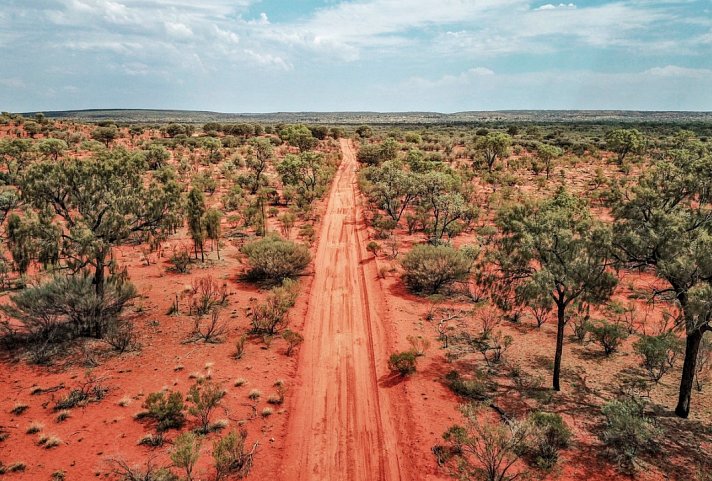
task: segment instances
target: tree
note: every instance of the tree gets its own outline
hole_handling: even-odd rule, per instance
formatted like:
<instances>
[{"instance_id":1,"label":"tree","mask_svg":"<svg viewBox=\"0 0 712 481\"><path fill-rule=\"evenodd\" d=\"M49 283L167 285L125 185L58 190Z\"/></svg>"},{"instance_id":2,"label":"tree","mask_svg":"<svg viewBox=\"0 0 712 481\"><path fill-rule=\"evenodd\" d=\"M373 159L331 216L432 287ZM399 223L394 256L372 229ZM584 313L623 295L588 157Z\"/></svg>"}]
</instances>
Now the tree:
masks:
<instances>
[{"instance_id":1,"label":"tree","mask_svg":"<svg viewBox=\"0 0 712 481\"><path fill-rule=\"evenodd\" d=\"M300 124L296 125L291 125L280 131L279 135L281 139L298 148L302 152L312 149L317 145L318 141L312 134L308 127Z\"/></svg>"},{"instance_id":2,"label":"tree","mask_svg":"<svg viewBox=\"0 0 712 481\"><path fill-rule=\"evenodd\" d=\"M606 133L605 139L608 149L617 154L617 160L618 164L622 164L629 153L636 153L641 151L645 144L643 135L636 129L616 129Z\"/></svg>"},{"instance_id":3,"label":"tree","mask_svg":"<svg viewBox=\"0 0 712 481\"><path fill-rule=\"evenodd\" d=\"M91 135L92 139L96 140L100 142L104 143L107 148L115 139L119 137L119 129L114 125L104 127L98 127L92 131Z\"/></svg>"},{"instance_id":4,"label":"tree","mask_svg":"<svg viewBox=\"0 0 712 481\"><path fill-rule=\"evenodd\" d=\"M190 234L194 244L194 252L196 260L199 248L201 255L201 261L204 261L204 245L207 234L204 219L206 208L204 196L200 190L195 187L189 191L186 201L186 215Z\"/></svg>"},{"instance_id":5,"label":"tree","mask_svg":"<svg viewBox=\"0 0 712 481\"><path fill-rule=\"evenodd\" d=\"M458 221L466 217L476 217L477 208L468 203L460 191L462 187L460 178L450 172L431 171L419 177L419 191L418 204L425 209L430 212L430 221L427 227L430 242L434 244L440 243L444 235L458 232L460 229L454 229Z\"/></svg>"},{"instance_id":6,"label":"tree","mask_svg":"<svg viewBox=\"0 0 712 481\"><path fill-rule=\"evenodd\" d=\"M179 205L180 188L175 181L161 182L155 180L144 182L145 166L141 157L131 154L123 149L98 153L92 158L70 159L61 163L45 161L39 162L28 168L20 184L21 196L30 205L41 212L51 211L55 216L40 216L40 220L50 231L52 223L60 218L65 226L61 235L61 254L70 268L76 271L89 267L94 268L93 280L98 298L103 298L106 271L113 248L139 236L150 234L156 236L167 227L167 219L171 219Z\"/></svg>"},{"instance_id":7,"label":"tree","mask_svg":"<svg viewBox=\"0 0 712 481\"><path fill-rule=\"evenodd\" d=\"M712 189L712 156L698 154L682 148L669 151L664 159L655 163L625 195L620 192L612 193L613 206L615 245L619 261L626 267L651 270L669 286L653 293L657 296L666 296L678 306L680 313L678 324L682 326L686 335L684 360L676 414L685 419L689 414L694 375L700 344L705 332L712 330L707 304L709 291L712 287Z\"/></svg>"},{"instance_id":8,"label":"tree","mask_svg":"<svg viewBox=\"0 0 712 481\"><path fill-rule=\"evenodd\" d=\"M28 139L11 139L0 141L0 157L3 161L7 170L10 182L14 182L19 172L23 171L26 166L31 160L32 146L32 141Z\"/></svg>"},{"instance_id":9,"label":"tree","mask_svg":"<svg viewBox=\"0 0 712 481\"><path fill-rule=\"evenodd\" d=\"M37 148L40 153L57 161L58 157L64 153L64 151L68 149L68 145L65 141L58 139L51 138L49 139L45 139L41 141L37 144Z\"/></svg>"},{"instance_id":10,"label":"tree","mask_svg":"<svg viewBox=\"0 0 712 481\"><path fill-rule=\"evenodd\" d=\"M252 144L251 155L248 156L246 162L247 166L252 172L253 176L250 189L250 193L254 195L262 185L264 173L274 156L272 145L268 139L259 138L261 139L253 139Z\"/></svg>"},{"instance_id":11,"label":"tree","mask_svg":"<svg viewBox=\"0 0 712 481\"><path fill-rule=\"evenodd\" d=\"M420 192L420 184L418 176L404 171L399 163L389 161L378 167L371 167L364 169L362 175L366 183L364 190L371 202L379 208L384 210L395 222L399 222L404 212L417 197Z\"/></svg>"},{"instance_id":12,"label":"tree","mask_svg":"<svg viewBox=\"0 0 712 481\"><path fill-rule=\"evenodd\" d=\"M552 161L562 155L562 150L558 147L547 144L541 144L537 145L537 153L538 157L545 165L546 179L548 180L550 176Z\"/></svg>"},{"instance_id":13,"label":"tree","mask_svg":"<svg viewBox=\"0 0 712 481\"><path fill-rule=\"evenodd\" d=\"M560 374L565 325L567 320L567 308L573 303L601 303L610 297L617 283L617 278L609 271L612 265L611 238L610 230L600 222L594 219L583 201L573 196L562 188L551 198L539 203L528 202L505 209L497 214L497 223L502 235L490 257L498 268L494 273L483 276L486 284L494 285L494 291L505 293L494 297L497 301L512 291L515 303L527 305L540 305L546 302L553 303L557 310L557 338L554 362L553 389L560 391Z\"/></svg>"},{"instance_id":14,"label":"tree","mask_svg":"<svg viewBox=\"0 0 712 481\"><path fill-rule=\"evenodd\" d=\"M500 132L490 132L483 136L476 137L474 145L475 150L482 158L486 164L489 171L492 171L497 160L508 155L512 140L508 134Z\"/></svg>"},{"instance_id":15,"label":"tree","mask_svg":"<svg viewBox=\"0 0 712 481\"><path fill-rule=\"evenodd\" d=\"M277 172L280 174L282 182L285 186L291 185L296 186L304 199L309 202L315 198L317 189L323 180L323 156L315 152L303 152L298 155L288 154L277 166Z\"/></svg>"},{"instance_id":16,"label":"tree","mask_svg":"<svg viewBox=\"0 0 712 481\"><path fill-rule=\"evenodd\" d=\"M207 210L204 216L204 222L206 235L217 247L217 254L219 260L220 258L220 247L221 225L222 214L219 210L212 208Z\"/></svg>"}]
</instances>

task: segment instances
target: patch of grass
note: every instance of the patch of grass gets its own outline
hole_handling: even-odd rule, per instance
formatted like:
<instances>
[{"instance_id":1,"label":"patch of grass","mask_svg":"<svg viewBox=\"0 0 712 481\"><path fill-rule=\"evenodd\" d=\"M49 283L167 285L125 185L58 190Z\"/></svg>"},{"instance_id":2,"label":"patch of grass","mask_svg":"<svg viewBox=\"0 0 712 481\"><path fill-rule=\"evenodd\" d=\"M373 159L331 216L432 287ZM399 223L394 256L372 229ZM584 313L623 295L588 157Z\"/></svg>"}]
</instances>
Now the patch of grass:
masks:
<instances>
[{"instance_id":1,"label":"patch of grass","mask_svg":"<svg viewBox=\"0 0 712 481\"><path fill-rule=\"evenodd\" d=\"M244 379L244 378L240 378L236 380L235 379L234 386L236 387L240 387L246 384L247 384L247 380Z\"/></svg>"},{"instance_id":2,"label":"patch of grass","mask_svg":"<svg viewBox=\"0 0 712 481\"><path fill-rule=\"evenodd\" d=\"M265 407L261 412L262 417L268 417L273 414L273 409L269 407Z\"/></svg>"},{"instance_id":3,"label":"patch of grass","mask_svg":"<svg viewBox=\"0 0 712 481\"><path fill-rule=\"evenodd\" d=\"M131 404L132 400L129 396L124 396L117 402L118 406L123 407L125 407Z\"/></svg>"},{"instance_id":4,"label":"patch of grass","mask_svg":"<svg viewBox=\"0 0 712 481\"><path fill-rule=\"evenodd\" d=\"M21 415L26 412L29 408L30 407L26 404L22 403L16 403L11 410L10 413L14 415Z\"/></svg>"},{"instance_id":5,"label":"patch of grass","mask_svg":"<svg viewBox=\"0 0 712 481\"><path fill-rule=\"evenodd\" d=\"M147 434L139 439L137 444L142 446L157 447L164 445L164 438L162 434Z\"/></svg>"},{"instance_id":6,"label":"patch of grass","mask_svg":"<svg viewBox=\"0 0 712 481\"><path fill-rule=\"evenodd\" d=\"M57 415L55 419L56 423L60 423L65 421L71 417L71 411L67 410L61 410Z\"/></svg>"},{"instance_id":7,"label":"patch of grass","mask_svg":"<svg viewBox=\"0 0 712 481\"><path fill-rule=\"evenodd\" d=\"M249 392L248 397L248 398L254 401L258 400L261 396L262 392L257 389L253 389Z\"/></svg>"},{"instance_id":8,"label":"patch of grass","mask_svg":"<svg viewBox=\"0 0 712 481\"><path fill-rule=\"evenodd\" d=\"M30 424L26 430L26 434L36 434L40 432L44 428L43 424L42 424L38 422L34 422Z\"/></svg>"}]
</instances>

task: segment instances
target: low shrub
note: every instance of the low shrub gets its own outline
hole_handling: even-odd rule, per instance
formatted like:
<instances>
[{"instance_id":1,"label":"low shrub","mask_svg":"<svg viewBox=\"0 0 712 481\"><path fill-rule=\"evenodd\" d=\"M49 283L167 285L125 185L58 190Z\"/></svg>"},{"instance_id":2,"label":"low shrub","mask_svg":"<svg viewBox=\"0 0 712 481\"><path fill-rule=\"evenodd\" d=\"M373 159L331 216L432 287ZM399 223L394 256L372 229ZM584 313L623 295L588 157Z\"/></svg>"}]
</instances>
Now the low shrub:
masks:
<instances>
[{"instance_id":1,"label":"low shrub","mask_svg":"<svg viewBox=\"0 0 712 481\"><path fill-rule=\"evenodd\" d=\"M404 377L413 374L416 370L416 361L417 357L415 352L411 351L405 351L392 354L389 359L388 364L390 370L399 374L399 375Z\"/></svg>"},{"instance_id":2,"label":"low shrub","mask_svg":"<svg viewBox=\"0 0 712 481\"><path fill-rule=\"evenodd\" d=\"M564 422L561 416L555 413L539 412L530 415L529 422L531 428L530 439L528 443L528 451L535 464L539 467L545 469L550 469L557 463L560 450L568 447L571 436L571 431Z\"/></svg>"},{"instance_id":3,"label":"low shrub","mask_svg":"<svg viewBox=\"0 0 712 481\"><path fill-rule=\"evenodd\" d=\"M138 417L145 417L153 420L156 424L156 429L159 433L172 429L178 429L183 426L185 419L184 408L185 408L183 396L180 392L162 391L148 394L143 406L147 411Z\"/></svg>"},{"instance_id":4,"label":"low shrub","mask_svg":"<svg viewBox=\"0 0 712 481\"><path fill-rule=\"evenodd\" d=\"M672 331L654 336L643 335L634 344L634 350L643 358L642 364L651 379L657 384L669 369L673 367L675 359L680 350L680 342Z\"/></svg>"},{"instance_id":5,"label":"low shrub","mask_svg":"<svg viewBox=\"0 0 712 481\"><path fill-rule=\"evenodd\" d=\"M621 343L628 337L628 333L624 327L618 324L601 321L599 323L590 325L588 329L594 341L598 343L603 347L605 355L608 356L617 351Z\"/></svg>"},{"instance_id":6,"label":"low shrub","mask_svg":"<svg viewBox=\"0 0 712 481\"><path fill-rule=\"evenodd\" d=\"M489 398L490 386L484 374L477 370L473 379L466 379L462 377L458 371L453 370L446 374L445 379L445 383L456 395L475 401L484 401Z\"/></svg>"},{"instance_id":7,"label":"low shrub","mask_svg":"<svg viewBox=\"0 0 712 481\"><path fill-rule=\"evenodd\" d=\"M641 452L654 448L658 431L644 412L646 404L644 400L635 396L609 402L602 409L605 419L601 437L602 441L607 447L611 455L625 473L633 473L636 469L638 457Z\"/></svg>"},{"instance_id":8,"label":"low shrub","mask_svg":"<svg viewBox=\"0 0 712 481\"><path fill-rule=\"evenodd\" d=\"M248 276L253 279L271 282L279 282L285 279L297 276L308 266L311 256L306 246L284 239L276 235L270 235L262 239L246 244L240 250L246 257L248 268Z\"/></svg>"},{"instance_id":9,"label":"low shrub","mask_svg":"<svg viewBox=\"0 0 712 481\"><path fill-rule=\"evenodd\" d=\"M402 261L402 265L405 271L403 278L406 285L414 292L421 293L434 294L457 281L463 281L468 278L472 265L472 260L465 253L450 246L442 245L435 246L431 245L417 245L405 255Z\"/></svg>"}]
</instances>

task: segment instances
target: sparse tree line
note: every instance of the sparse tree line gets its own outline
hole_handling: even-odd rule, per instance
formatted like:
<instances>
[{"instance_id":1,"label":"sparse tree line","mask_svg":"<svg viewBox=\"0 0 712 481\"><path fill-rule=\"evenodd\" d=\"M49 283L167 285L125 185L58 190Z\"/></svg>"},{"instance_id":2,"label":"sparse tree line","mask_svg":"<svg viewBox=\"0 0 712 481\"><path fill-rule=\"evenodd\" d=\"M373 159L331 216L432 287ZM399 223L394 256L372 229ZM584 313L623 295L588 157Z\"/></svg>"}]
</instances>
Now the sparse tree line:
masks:
<instances>
[{"instance_id":1,"label":"sparse tree line","mask_svg":"<svg viewBox=\"0 0 712 481\"><path fill-rule=\"evenodd\" d=\"M576 195L567 184L565 166L572 151L545 141L516 141L516 132L478 131L471 141L451 136L449 141L436 140L434 152L446 152L446 157L428 156L423 150L425 136L406 139L395 134L378 141L372 131L362 139L360 185L371 209L369 217L377 239L368 246L374 254L383 253L392 260L399 256L398 249L382 247L397 236L422 235L425 241L399 257L403 283L412 291L426 295L459 294L490 307L475 309L471 317L484 325L480 335L448 335L448 322L467 315L441 313L438 328L449 357L480 352L489 369L500 364L513 339L494 329L501 315L515 323L528 314L539 327L552 317L556 327L551 386L559 392L567 329L578 343L588 339L600 345L603 356L615 354L625 339L634 336L633 348L649 381L657 384L671 369L682 367L676 415L685 418L689 415L693 391L701 388L709 375L711 344L705 333L711 330L712 252L708 245L712 229L712 152L706 140L688 131L671 132L667 137L649 139L636 128L609 129L598 141L612 156L597 150L598 159L607 160L624 175L605 178L598 170L589 191ZM445 434L446 444L435 450L439 461L461 479L513 480L520 475L512 465L525 454L533 428L530 422L508 421L496 428L467 411L468 425ZM607 423L601 438L625 470L634 470L638 455L652 447L657 431L645 413L645 402L635 395L608 403L602 410ZM660 280L655 290L643 293L649 302L661 303L667 322L657 328L641 330L635 307L612 300L624 272L650 272ZM477 376L473 379L455 377L445 383L466 399L482 402L491 394L491 386ZM516 192L521 176L526 174L528 162L532 173L553 186L532 195ZM415 372L417 358L413 349L392 355L391 369L405 376ZM477 243L454 248L453 241L464 232L477 239ZM631 165L637 165L635 174L627 177ZM512 373L525 385L521 372Z\"/></svg>"}]
</instances>

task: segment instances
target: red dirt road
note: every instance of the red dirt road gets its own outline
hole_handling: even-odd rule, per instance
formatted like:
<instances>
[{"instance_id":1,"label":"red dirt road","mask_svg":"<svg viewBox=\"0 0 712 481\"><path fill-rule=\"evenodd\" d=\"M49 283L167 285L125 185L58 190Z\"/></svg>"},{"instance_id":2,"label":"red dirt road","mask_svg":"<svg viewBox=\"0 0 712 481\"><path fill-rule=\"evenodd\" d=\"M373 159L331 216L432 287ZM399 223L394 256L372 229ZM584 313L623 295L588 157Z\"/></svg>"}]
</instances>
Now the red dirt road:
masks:
<instances>
[{"instance_id":1,"label":"red dirt road","mask_svg":"<svg viewBox=\"0 0 712 481\"><path fill-rule=\"evenodd\" d=\"M382 324L383 302L373 263L366 261L363 240L365 229L357 204L356 161L354 148L349 140L341 139L343 161L336 175L323 221L315 258L315 270L304 328L304 342L301 348L295 390L290 407L281 478L286 481L397 480L412 478L404 472L403 455L399 451L393 408L387 388L379 386L378 378L387 373L385 362L387 351L386 333Z\"/></svg>"}]
</instances>

